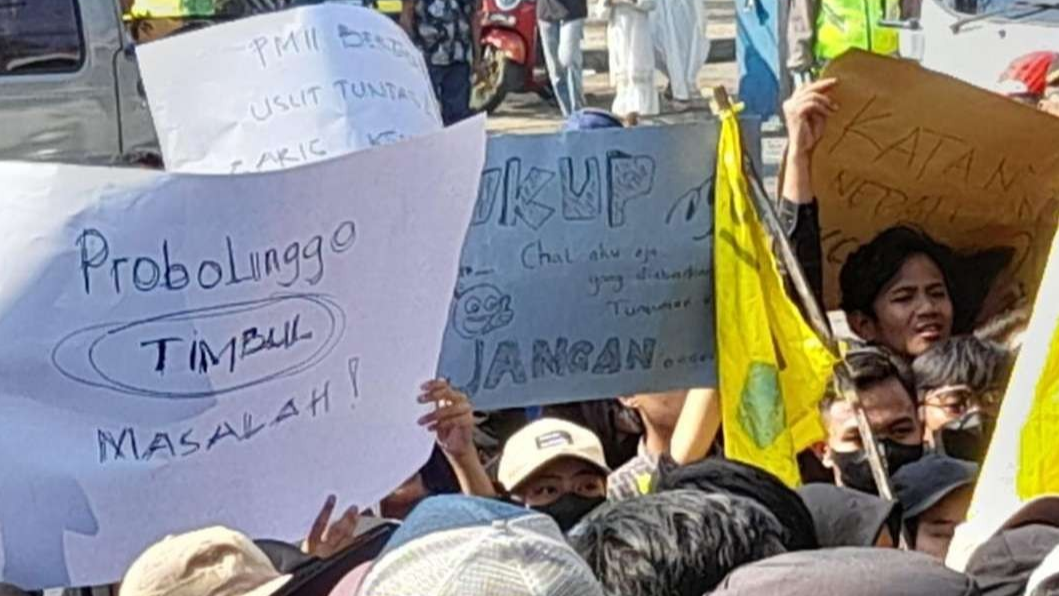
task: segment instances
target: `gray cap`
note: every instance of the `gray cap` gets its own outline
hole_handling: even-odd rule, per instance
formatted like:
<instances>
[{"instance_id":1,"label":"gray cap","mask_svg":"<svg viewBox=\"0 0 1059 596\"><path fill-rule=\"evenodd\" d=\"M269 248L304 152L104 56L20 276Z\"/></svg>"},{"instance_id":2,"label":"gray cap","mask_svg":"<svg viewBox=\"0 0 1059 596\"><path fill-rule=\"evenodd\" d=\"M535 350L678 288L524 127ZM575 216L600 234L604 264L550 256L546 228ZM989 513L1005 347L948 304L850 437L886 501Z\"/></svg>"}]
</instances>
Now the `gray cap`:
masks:
<instances>
[{"instance_id":1,"label":"gray cap","mask_svg":"<svg viewBox=\"0 0 1059 596\"><path fill-rule=\"evenodd\" d=\"M875 545L884 528L888 528L895 537L900 520L900 507L897 502L883 500L879 497L848 488L827 484L813 484L800 487L797 491L811 513L820 547L869 547Z\"/></svg>"},{"instance_id":2,"label":"gray cap","mask_svg":"<svg viewBox=\"0 0 1059 596\"><path fill-rule=\"evenodd\" d=\"M980 467L974 463L937 454L928 454L919 460L902 466L893 476L892 480L897 499L902 503L905 519L916 518L956 490L974 484Z\"/></svg>"},{"instance_id":3,"label":"gray cap","mask_svg":"<svg viewBox=\"0 0 1059 596\"><path fill-rule=\"evenodd\" d=\"M494 500L452 495L428 498L416 508L393 536L365 579L358 594L364 596L603 596L602 588L585 562L567 543L555 522L545 515Z\"/></svg>"},{"instance_id":4,"label":"gray cap","mask_svg":"<svg viewBox=\"0 0 1059 596\"><path fill-rule=\"evenodd\" d=\"M757 596L777 594L788 596L854 595L861 596L980 596L977 586L969 576L950 570L935 559L924 554L879 548L837 548L788 553L741 567L730 574L719 588L709 596Z\"/></svg>"}]
</instances>

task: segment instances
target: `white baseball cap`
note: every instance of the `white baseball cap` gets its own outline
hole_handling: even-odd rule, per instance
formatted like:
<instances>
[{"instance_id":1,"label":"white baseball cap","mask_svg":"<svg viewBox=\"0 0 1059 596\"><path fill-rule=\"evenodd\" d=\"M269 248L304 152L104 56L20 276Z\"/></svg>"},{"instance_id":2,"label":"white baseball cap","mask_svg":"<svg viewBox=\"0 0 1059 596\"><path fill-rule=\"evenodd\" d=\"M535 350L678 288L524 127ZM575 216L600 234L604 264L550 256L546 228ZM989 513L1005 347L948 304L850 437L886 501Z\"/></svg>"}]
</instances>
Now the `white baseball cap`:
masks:
<instances>
[{"instance_id":1,"label":"white baseball cap","mask_svg":"<svg viewBox=\"0 0 1059 596\"><path fill-rule=\"evenodd\" d=\"M131 565L122 582L121 596L271 596L289 581L291 575L280 575L264 552L243 534L219 526L168 537L150 547Z\"/></svg>"},{"instance_id":2,"label":"white baseball cap","mask_svg":"<svg viewBox=\"0 0 1059 596\"><path fill-rule=\"evenodd\" d=\"M552 418L542 418L526 426L510 437L505 445L499 464L498 479L508 492L514 490L536 472L550 463L561 458L572 458L581 460L591 464L598 468L605 474L609 474L610 470L607 465L601 441L592 431L573 423L564 420Z\"/></svg>"},{"instance_id":3,"label":"white baseball cap","mask_svg":"<svg viewBox=\"0 0 1059 596\"><path fill-rule=\"evenodd\" d=\"M445 495L426 499L409 515L373 564L358 592L358 596L604 596L603 590L589 566L567 542L555 522L548 516L496 500L458 495Z\"/></svg>"}]
</instances>

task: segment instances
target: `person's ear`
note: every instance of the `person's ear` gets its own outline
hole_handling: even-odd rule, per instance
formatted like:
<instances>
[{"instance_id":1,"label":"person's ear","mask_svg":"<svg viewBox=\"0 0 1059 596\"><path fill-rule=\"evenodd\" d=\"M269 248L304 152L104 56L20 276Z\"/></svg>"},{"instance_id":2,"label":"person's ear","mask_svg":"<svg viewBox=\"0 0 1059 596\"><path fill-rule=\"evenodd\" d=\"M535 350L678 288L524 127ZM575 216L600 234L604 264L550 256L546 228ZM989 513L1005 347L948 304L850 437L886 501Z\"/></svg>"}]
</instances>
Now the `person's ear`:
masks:
<instances>
[{"instance_id":1,"label":"person's ear","mask_svg":"<svg viewBox=\"0 0 1059 596\"><path fill-rule=\"evenodd\" d=\"M930 432L927 428L925 424L923 424L923 446L929 449L935 449L936 447L934 433Z\"/></svg>"},{"instance_id":2,"label":"person's ear","mask_svg":"<svg viewBox=\"0 0 1059 596\"><path fill-rule=\"evenodd\" d=\"M829 469L833 468L834 464L831 455L831 451L826 442L821 441L814 443L811 447L811 449L814 454L821 462L823 466Z\"/></svg>"},{"instance_id":3,"label":"person's ear","mask_svg":"<svg viewBox=\"0 0 1059 596\"><path fill-rule=\"evenodd\" d=\"M931 439L928 435L926 428L927 428L926 421L926 406L921 403L916 407L916 411L917 419L920 425L923 432L924 439L924 443L928 443Z\"/></svg>"},{"instance_id":4,"label":"person's ear","mask_svg":"<svg viewBox=\"0 0 1059 596\"><path fill-rule=\"evenodd\" d=\"M877 324L873 317L869 316L864 313L858 311L847 314L847 320L851 329L862 339L869 342L875 342L878 338L878 329Z\"/></svg>"},{"instance_id":5,"label":"person's ear","mask_svg":"<svg viewBox=\"0 0 1059 596\"><path fill-rule=\"evenodd\" d=\"M623 396L618 398L619 402L625 407L631 409L637 409L639 402L636 396Z\"/></svg>"}]
</instances>

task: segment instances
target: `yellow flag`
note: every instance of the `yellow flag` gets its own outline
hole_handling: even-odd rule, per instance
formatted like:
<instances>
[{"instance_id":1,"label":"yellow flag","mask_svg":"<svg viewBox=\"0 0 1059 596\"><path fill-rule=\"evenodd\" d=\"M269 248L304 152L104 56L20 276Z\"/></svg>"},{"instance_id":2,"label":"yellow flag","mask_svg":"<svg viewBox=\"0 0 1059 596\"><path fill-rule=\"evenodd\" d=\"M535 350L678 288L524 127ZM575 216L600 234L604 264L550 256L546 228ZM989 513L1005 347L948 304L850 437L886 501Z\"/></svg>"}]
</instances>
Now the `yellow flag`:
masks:
<instances>
[{"instance_id":1,"label":"yellow flag","mask_svg":"<svg viewBox=\"0 0 1059 596\"><path fill-rule=\"evenodd\" d=\"M1059 376L1059 234L1053 240L1048 264L1039 291L1032 316L1002 407L996 430L983 469L981 487L975 497L972 513L985 507L995 509L995 501L1002 499L1024 501L1045 493L1059 493Z\"/></svg>"},{"instance_id":2,"label":"yellow flag","mask_svg":"<svg viewBox=\"0 0 1059 596\"><path fill-rule=\"evenodd\" d=\"M766 233L751 202L743 169L741 140L734 110L723 113L717 160L714 231L717 349L726 457L766 469L793 487L801 482L795 455L824 436L817 406L836 361L802 317L795 304L787 297Z\"/></svg>"},{"instance_id":3,"label":"yellow flag","mask_svg":"<svg viewBox=\"0 0 1059 596\"><path fill-rule=\"evenodd\" d=\"M968 514L968 522L958 527L946 561L951 568L963 570L974 549L990 537L1010 516L1035 497L1059 494L1059 364L1059 233L1053 238L1050 255L1031 318L1001 409L997 424Z\"/></svg>"},{"instance_id":4,"label":"yellow flag","mask_svg":"<svg viewBox=\"0 0 1059 596\"><path fill-rule=\"evenodd\" d=\"M204 17L213 16L215 12L214 0L135 0L130 15L135 18L171 18Z\"/></svg>"},{"instance_id":5,"label":"yellow flag","mask_svg":"<svg viewBox=\"0 0 1059 596\"><path fill-rule=\"evenodd\" d=\"M1016 488L1020 498L1026 499L1047 493L1059 493L1059 327L1054 316L1052 322L1052 335L1045 362L1040 373L1033 396L1033 404L1022 431ZM1052 300L1059 301L1059 297L1054 291L1056 287L1053 282Z\"/></svg>"}]
</instances>

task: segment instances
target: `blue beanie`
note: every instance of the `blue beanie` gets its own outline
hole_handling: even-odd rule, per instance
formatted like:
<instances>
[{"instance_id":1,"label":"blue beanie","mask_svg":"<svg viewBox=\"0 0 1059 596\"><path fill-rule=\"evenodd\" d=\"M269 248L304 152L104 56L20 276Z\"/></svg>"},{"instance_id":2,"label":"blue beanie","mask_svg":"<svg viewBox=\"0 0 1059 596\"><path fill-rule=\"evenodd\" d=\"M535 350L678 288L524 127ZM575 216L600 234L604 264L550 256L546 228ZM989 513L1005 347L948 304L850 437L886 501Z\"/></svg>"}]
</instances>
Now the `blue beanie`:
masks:
<instances>
[{"instance_id":1,"label":"blue beanie","mask_svg":"<svg viewBox=\"0 0 1059 596\"><path fill-rule=\"evenodd\" d=\"M612 113L605 110L594 108L585 108L573 112L566 120L563 130L568 131L590 130L595 129L618 128L624 128L620 119Z\"/></svg>"}]
</instances>

